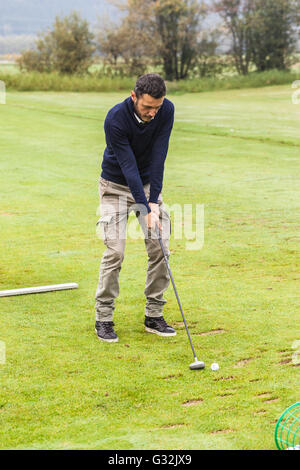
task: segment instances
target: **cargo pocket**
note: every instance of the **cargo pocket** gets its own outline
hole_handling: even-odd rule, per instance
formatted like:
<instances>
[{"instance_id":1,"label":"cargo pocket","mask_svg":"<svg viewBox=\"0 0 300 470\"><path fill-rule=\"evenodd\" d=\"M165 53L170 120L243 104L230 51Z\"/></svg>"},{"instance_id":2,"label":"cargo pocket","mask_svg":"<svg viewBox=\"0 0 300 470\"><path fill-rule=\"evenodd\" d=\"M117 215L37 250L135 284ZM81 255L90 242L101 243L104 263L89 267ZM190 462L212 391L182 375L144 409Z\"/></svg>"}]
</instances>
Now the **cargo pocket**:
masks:
<instances>
[{"instance_id":1,"label":"cargo pocket","mask_svg":"<svg viewBox=\"0 0 300 470\"><path fill-rule=\"evenodd\" d=\"M99 238L104 240L104 244L107 240L109 224L111 224L113 217L113 215L105 215L107 216L102 216L98 221L96 225L96 233L98 237Z\"/></svg>"},{"instance_id":2,"label":"cargo pocket","mask_svg":"<svg viewBox=\"0 0 300 470\"><path fill-rule=\"evenodd\" d=\"M164 208L160 208L161 215L160 219L163 229L163 238L169 238L171 235L171 219L170 215Z\"/></svg>"},{"instance_id":3,"label":"cargo pocket","mask_svg":"<svg viewBox=\"0 0 300 470\"><path fill-rule=\"evenodd\" d=\"M106 190L109 183L109 181L100 177L99 182L99 196L101 200L104 195Z\"/></svg>"}]
</instances>

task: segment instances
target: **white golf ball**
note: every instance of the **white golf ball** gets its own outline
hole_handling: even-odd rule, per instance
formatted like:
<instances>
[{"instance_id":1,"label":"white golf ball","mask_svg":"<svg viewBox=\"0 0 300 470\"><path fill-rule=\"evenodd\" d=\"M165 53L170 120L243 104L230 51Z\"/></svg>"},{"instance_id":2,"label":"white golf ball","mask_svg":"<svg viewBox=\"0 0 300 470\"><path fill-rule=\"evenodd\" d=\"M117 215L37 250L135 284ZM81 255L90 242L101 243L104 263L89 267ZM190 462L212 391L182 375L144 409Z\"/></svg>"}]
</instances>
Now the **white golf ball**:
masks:
<instances>
[{"instance_id":1,"label":"white golf ball","mask_svg":"<svg viewBox=\"0 0 300 470\"><path fill-rule=\"evenodd\" d=\"M211 370L215 371L219 370L219 366L218 363L212 363L211 366Z\"/></svg>"}]
</instances>

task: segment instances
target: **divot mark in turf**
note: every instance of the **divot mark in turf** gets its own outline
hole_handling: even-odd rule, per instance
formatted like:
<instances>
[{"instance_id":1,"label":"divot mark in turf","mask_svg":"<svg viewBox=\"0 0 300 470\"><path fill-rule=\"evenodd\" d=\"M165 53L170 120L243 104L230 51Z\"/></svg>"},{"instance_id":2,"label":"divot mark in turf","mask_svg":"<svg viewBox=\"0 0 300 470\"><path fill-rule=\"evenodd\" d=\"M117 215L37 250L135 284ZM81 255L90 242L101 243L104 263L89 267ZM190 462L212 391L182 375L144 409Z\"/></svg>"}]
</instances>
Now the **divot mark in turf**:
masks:
<instances>
[{"instance_id":1,"label":"divot mark in turf","mask_svg":"<svg viewBox=\"0 0 300 470\"><path fill-rule=\"evenodd\" d=\"M213 381L226 380L230 380L234 379L234 376L230 376L226 377L221 376L221 377L213 379L215 380Z\"/></svg>"},{"instance_id":2,"label":"divot mark in turf","mask_svg":"<svg viewBox=\"0 0 300 470\"><path fill-rule=\"evenodd\" d=\"M232 392L226 392L222 394L216 395L221 398L226 398L226 397L234 395L234 391Z\"/></svg>"},{"instance_id":3,"label":"divot mark in turf","mask_svg":"<svg viewBox=\"0 0 300 470\"><path fill-rule=\"evenodd\" d=\"M181 373L176 375L174 374L172 374L164 377L160 377L164 380L167 380L180 377L183 375Z\"/></svg>"},{"instance_id":4,"label":"divot mark in turf","mask_svg":"<svg viewBox=\"0 0 300 470\"><path fill-rule=\"evenodd\" d=\"M235 432L235 430L231 429L223 429L219 430L209 432L212 434L227 434Z\"/></svg>"},{"instance_id":5,"label":"divot mark in turf","mask_svg":"<svg viewBox=\"0 0 300 470\"><path fill-rule=\"evenodd\" d=\"M185 426L187 425L183 423L179 423L177 424L169 424L161 426L161 428L166 429L173 429L178 428L184 426Z\"/></svg>"},{"instance_id":6,"label":"divot mark in turf","mask_svg":"<svg viewBox=\"0 0 300 470\"><path fill-rule=\"evenodd\" d=\"M266 403L271 403L279 401L279 398L277 397L275 398L269 398L263 401Z\"/></svg>"},{"instance_id":7,"label":"divot mark in turf","mask_svg":"<svg viewBox=\"0 0 300 470\"><path fill-rule=\"evenodd\" d=\"M203 399L197 399L195 400L190 400L186 402L182 403L182 406L190 406L197 405L203 402Z\"/></svg>"},{"instance_id":8,"label":"divot mark in turf","mask_svg":"<svg viewBox=\"0 0 300 470\"><path fill-rule=\"evenodd\" d=\"M270 396L271 394L271 392L263 392L257 395L256 396L260 398L267 397L265 396Z\"/></svg>"},{"instance_id":9,"label":"divot mark in turf","mask_svg":"<svg viewBox=\"0 0 300 470\"><path fill-rule=\"evenodd\" d=\"M181 322L177 321L179 322L174 322L173 325L174 327L181 328L185 328L184 322ZM190 320L189 325L189 329L193 328L196 324L196 322L191 322Z\"/></svg>"},{"instance_id":10,"label":"divot mark in turf","mask_svg":"<svg viewBox=\"0 0 300 470\"><path fill-rule=\"evenodd\" d=\"M292 364L291 351L289 350L282 350L281 352L280 350L281 358L281 359L279 363L278 363L279 365Z\"/></svg>"},{"instance_id":11,"label":"divot mark in turf","mask_svg":"<svg viewBox=\"0 0 300 470\"><path fill-rule=\"evenodd\" d=\"M238 363L234 365L233 368L239 368L243 367L249 363L251 361L255 359L253 358L246 358L248 359L243 359L237 362Z\"/></svg>"},{"instance_id":12,"label":"divot mark in turf","mask_svg":"<svg viewBox=\"0 0 300 470\"><path fill-rule=\"evenodd\" d=\"M285 359L279 362L281 363L278 364L283 365L287 364L292 363L291 359L289 358L287 359Z\"/></svg>"},{"instance_id":13,"label":"divot mark in turf","mask_svg":"<svg viewBox=\"0 0 300 470\"><path fill-rule=\"evenodd\" d=\"M255 412L254 411L254 415L262 415L266 413L266 410L262 409L263 410L259 410Z\"/></svg>"},{"instance_id":14,"label":"divot mark in turf","mask_svg":"<svg viewBox=\"0 0 300 470\"><path fill-rule=\"evenodd\" d=\"M194 333L194 335L199 336L203 336L219 334L223 333L226 331L223 329L212 329L214 330L206 331L207 332Z\"/></svg>"}]
</instances>

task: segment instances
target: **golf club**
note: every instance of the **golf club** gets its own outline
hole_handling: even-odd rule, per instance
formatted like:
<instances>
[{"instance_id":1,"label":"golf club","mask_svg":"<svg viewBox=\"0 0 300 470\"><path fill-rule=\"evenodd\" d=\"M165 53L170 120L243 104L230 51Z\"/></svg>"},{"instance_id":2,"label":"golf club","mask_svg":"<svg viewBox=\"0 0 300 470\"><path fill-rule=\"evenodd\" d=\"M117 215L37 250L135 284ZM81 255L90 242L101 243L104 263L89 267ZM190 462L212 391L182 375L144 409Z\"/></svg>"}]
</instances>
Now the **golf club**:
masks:
<instances>
[{"instance_id":1,"label":"golf club","mask_svg":"<svg viewBox=\"0 0 300 470\"><path fill-rule=\"evenodd\" d=\"M157 236L158 237L165 261L170 277L174 290L177 300L181 313L189 340L192 350L195 361L189 365L190 370L195 370L204 369L205 367L205 363L201 361L198 361L191 338L189 331L183 311L181 305L180 301L175 284L171 271L166 253L163 244L159 227L156 224L155 228Z\"/></svg>"}]
</instances>

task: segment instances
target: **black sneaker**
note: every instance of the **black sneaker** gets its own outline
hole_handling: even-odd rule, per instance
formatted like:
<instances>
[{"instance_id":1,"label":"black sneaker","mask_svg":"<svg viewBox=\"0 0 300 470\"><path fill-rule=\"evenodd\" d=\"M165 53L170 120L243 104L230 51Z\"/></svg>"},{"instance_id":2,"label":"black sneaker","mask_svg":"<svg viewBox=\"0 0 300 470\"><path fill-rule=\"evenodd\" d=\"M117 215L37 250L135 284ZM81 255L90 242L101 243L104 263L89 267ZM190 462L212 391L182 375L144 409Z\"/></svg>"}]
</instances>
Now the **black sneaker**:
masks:
<instances>
[{"instance_id":1,"label":"black sneaker","mask_svg":"<svg viewBox=\"0 0 300 470\"><path fill-rule=\"evenodd\" d=\"M115 332L113 328L114 324L112 321L106 321L102 322L100 321L96 321L95 326L95 331L99 339L106 342L118 342L118 337Z\"/></svg>"},{"instance_id":2,"label":"black sneaker","mask_svg":"<svg viewBox=\"0 0 300 470\"><path fill-rule=\"evenodd\" d=\"M172 327L167 324L163 317L164 316L158 317L151 317L145 316L145 331L150 333L154 333L160 336L176 336L176 332Z\"/></svg>"}]
</instances>

